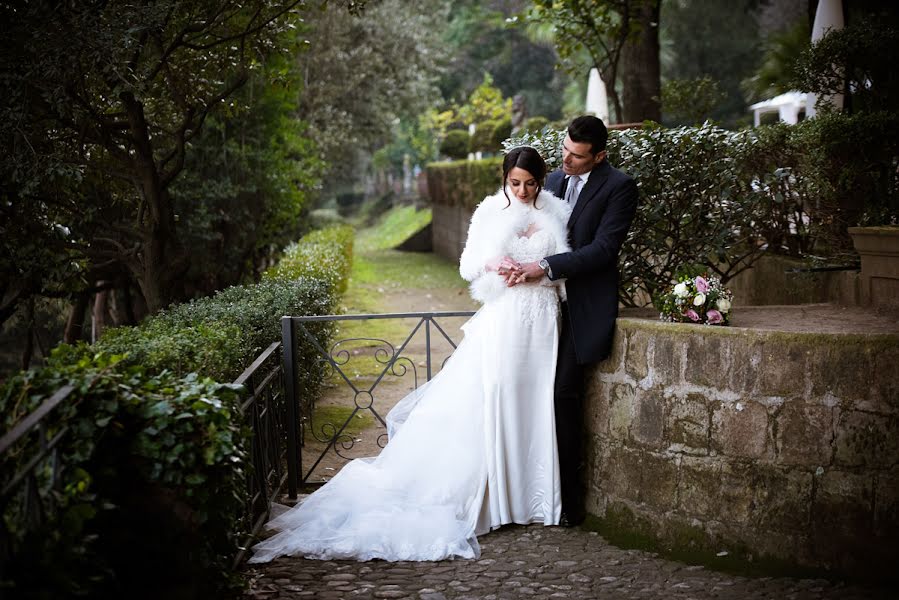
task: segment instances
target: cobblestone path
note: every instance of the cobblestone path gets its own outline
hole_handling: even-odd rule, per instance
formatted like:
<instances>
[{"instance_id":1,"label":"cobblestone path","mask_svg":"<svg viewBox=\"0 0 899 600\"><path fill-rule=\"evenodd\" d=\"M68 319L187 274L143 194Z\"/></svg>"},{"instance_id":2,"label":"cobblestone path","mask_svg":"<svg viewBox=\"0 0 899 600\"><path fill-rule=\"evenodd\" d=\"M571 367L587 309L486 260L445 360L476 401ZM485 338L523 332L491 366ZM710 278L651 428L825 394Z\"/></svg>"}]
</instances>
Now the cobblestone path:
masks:
<instances>
[{"instance_id":1,"label":"cobblestone path","mask_svg":"<svg viewBox=\"0 0 899 600\"><path fill-rule=\"evenodd\" d=\"M478 561L406 562L401 563L334 561L327 562L283 557L269 564L248 566L244 572L251 582L246 598L261 599L308 598L318 600L334 599L497 600L529 598L609 599L747 599L810 600L829 599L851 600L899 598L898 592L836 583L818 579L756 578L729 575L660 558L649 552L621 549L611 545L596 533L564 528L533 525L506 527L481 537L482 556Z\"/></svg>"}]
</instances>

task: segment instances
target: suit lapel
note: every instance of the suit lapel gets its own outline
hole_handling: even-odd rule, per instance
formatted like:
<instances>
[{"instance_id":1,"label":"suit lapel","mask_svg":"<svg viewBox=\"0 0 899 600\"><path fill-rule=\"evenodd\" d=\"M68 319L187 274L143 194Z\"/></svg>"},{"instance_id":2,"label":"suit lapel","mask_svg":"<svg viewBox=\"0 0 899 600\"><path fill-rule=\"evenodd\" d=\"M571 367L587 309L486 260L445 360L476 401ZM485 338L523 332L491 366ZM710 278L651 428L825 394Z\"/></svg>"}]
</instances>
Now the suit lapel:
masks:
<instances>
[{"instance_id":1,"label":"suit lapel","mask_svg":"<svg viewBox=\"0 0 899 600\"><path fill-rule=\"evenodd\" d=\"M580 191L579 198L567 224L569 230L571 229L578 218L583 212L588 204L596 197L608 178L609 172L608 173L609 165L607 161L603 161L591 174L584 188Z\"/></svg>"}]
</instances>

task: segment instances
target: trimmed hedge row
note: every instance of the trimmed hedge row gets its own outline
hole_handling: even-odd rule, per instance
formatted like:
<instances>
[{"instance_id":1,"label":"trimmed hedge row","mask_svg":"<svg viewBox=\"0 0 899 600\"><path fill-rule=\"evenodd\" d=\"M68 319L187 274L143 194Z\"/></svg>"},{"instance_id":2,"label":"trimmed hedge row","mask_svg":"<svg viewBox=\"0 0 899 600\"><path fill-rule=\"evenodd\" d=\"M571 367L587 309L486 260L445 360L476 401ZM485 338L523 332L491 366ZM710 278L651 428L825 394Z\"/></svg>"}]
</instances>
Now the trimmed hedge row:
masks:
<instances>
[{"instance_id":1,"label":"trimmed hedge row","mask_svg":"<svg viewBox=\"0 0 899 600\"><path fill-rule=\"evenodd\" d=\"M50 490L48 469L40 472L40 495L48 510L43 526L25 530L17 502L3 508L3 537L7 542L6 554L0 554L0 586L12 588L18 597L162 597L173 594L187 598L216 596L236 582L230 573L245 499L245 453L249 434L238 415L239 389L215 381L232 381L270 343L280 338L280 316L287 314L326 314L332 312L346 283L352 256L352 230L344 226L309 234L288 249L283 260L259 284L231 287L211 297L175 306L135 327L110 329L95 345L60 346L47 367L18 374L0 389L4 432L11 428L66 383L75 387L69 398L45 421L48 436L67 426L70 432L61 440L61 490ZM24 446L2 456L1 486L36 452L34 434ZM313 368L300 369L300 385L305 394L316 394L321 380ZM315 365L312 345L302 342L296 351L300 365ZM326 342L331 328L324 324L313 332L321 344Z\"/></svg>"},{"instance_id":2,"label":"trimmed hedge row","mask_svg":"<svg viewBox=\"0 0 899 600\"><path fill-rule=\"evenodd\" d=\"M502 157L493 157L475 161L458 161L427 164L426 173L429 194L432 203L453 206L462 206L471 210L486 196L499 190L502 171Z\"/></svg>"}]
</instances>

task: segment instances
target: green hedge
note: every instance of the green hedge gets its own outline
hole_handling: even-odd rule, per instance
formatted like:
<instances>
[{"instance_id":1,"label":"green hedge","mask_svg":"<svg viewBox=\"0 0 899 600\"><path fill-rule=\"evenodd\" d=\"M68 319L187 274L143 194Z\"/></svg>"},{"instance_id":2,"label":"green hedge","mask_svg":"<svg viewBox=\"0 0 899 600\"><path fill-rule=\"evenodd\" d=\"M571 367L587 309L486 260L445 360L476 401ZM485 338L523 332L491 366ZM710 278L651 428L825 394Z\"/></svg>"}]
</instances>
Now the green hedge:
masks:
<instances>
[{"instance_id":1,"label":"green hedge","mask_svg":"<svg viewBox=\"0 0 899 600\"><path fill-rule=\"evenodd\" d=\"M66 383L75 387L73 394L45 421L54 432L67 425L69 432L60 445L63 459L60 490L49 492L49 468L39 471L40 493L49 509L40 528L26 528L16 505L4 508L3 517L11 558L2 564L2 585L17 598L119 597L139 591L141 597L163 597L174 589L186 597L198 597L232 586L236 581L228 576L228 560L236 545L237 522L243 507L244 456L245 434L233 412L239 396L233 386L191 376L181 378L168 371L153 375L116 357L101 354L19 374L5 384L0 396L6 428L36 408ZM6 454L2 460L3 485L35 453L33 445Z\"/></svg>"},{"instance_id":2,"label":"green hedge","mask_svg":"<svg viewBox=\"0 0 899 600\"><path fill-rule=\"evenodd\" d=\"M293 279L306 278L324 281L335 287L339 294L343 294L346 290L347 283L352 265L352 256L354 233L353 227L346 225L341 225L311 232L303 237L301 241L288 246L278 264L263 273L263 279Z\"/></svg>"},{"instance_id":3,"label":"green hedge","mask_svg":"<svg viewBox=\"0 0 899 600\"><path fill-rule=\"evenodd\" d=\"M492 157L477 161L459 161L428 164L426 170L428 189L432 203L453 206L463 206L472 210L484 197L499 190L502 171L502 157Z\"/></svg>"},{"instance_id":4,"label":"green hedge","mask_svg":"<svg viewBox=\"0 0 899 600\"><path fill-rule=\"evenodd\" d=\"M842 114L828 113L792 126L781 124L732 132L707 123L697 127L664 128L648 123L643 128L609 132L609 162L636 178L640 193L638 212L621 252L622 300L629 305L640 305L672 280L679 267L699 263L716 272L724 282L749 266L766 250L819 262L843 264L857 260L846 228L853 225L874 225L896 222L899 217L899 116L891 113ZM546 129L537 134L527 133L505 143L506 148L527 143L539 150L551 168L559 166L565 130Z\"/></svg>"},{"instance_id":5,"label":"green hedge","mask_svg":"<svg viewBox=\"0 0 899 600\"><path fill-rule=\"evenodd\" d=\"M66 383L76 386L74 394L45 421L49 436L67 425L70 432L61 440L63 490L50 490L43 470L40 493L49 510L42 528L25 530L15 502L2 510L10 559L0 553L0 586L14 588L17 598L73 597L218 597L236 581L230 574L245 497L247 432L238 416L239 392L233 386L214 381L231 381L270 343L280 338L280 316L332 313L345 286L352 255L352 230L344 226L311 233L286 251L284 259L257 285L231 287L211 297L175 306L135 327L110 329L94 346L60 346L47 367L18 374L0 387L0 408L5 432ZM297 350L301 391L316 394L320 381L312 345L304 341ZM1 483L5 483L34 453L33 435L30 444L3 456ZM331 328L324 324L312 331L321 344L326 342Z\"/></svg>"}]
</instances>

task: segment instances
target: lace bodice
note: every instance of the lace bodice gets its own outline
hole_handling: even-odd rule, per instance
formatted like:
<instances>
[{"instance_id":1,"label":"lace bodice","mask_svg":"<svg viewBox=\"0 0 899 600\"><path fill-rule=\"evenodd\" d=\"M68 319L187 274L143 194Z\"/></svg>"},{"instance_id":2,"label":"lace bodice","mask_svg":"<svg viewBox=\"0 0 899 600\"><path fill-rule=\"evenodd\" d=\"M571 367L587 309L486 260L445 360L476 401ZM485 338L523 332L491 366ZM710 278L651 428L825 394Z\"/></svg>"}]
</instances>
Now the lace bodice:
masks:
<instances>
[{"instance_id":1,"label":"lace bodice","mask_svg":"<svg viewBox=\"0 0 899 600\"><path fill-rule=\"evenodd\" d=\"M536 319L546 319L558 309L558 290L545 277L543 281L531 282L515 286L509 289L509 295L515 297L515 302L519 303L521 319L524 323L531 323ZM509 246L509 256L520 263L533 262L537 261L556 252L555 242L551 234L543 230L538 230L529 237L522 235L514 237Z\"/></svg>"},{"instance_id":2,"label":"lace bodice","mask_svg":"<svg viewBox=\"0 0 899 600\"><path fill-rule=\"evenodd\" d=\"M525 236L516 236L512 241L510 249L510 257L521 263L538 261L546 256L555 253L555 243L551 235L544 230L538 230L529 237Z\"/></svg>"}]
</instances>

